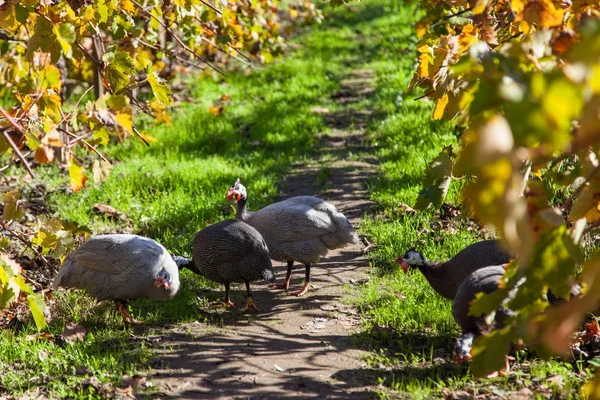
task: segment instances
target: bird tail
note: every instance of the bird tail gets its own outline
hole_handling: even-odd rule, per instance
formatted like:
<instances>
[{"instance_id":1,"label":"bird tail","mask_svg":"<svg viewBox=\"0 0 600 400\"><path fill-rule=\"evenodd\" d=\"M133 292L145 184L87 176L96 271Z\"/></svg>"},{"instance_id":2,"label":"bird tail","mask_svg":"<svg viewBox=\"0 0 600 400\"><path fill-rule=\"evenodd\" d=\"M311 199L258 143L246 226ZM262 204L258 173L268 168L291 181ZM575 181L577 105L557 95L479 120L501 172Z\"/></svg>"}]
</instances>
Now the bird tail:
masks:
<instances>
[{"instance_id":1,"label":"bird tail","mask_svg":"<svg viewBox=\"0 0 600 400\"><path fill-rule=\"evenodd\" d=\"M182 256L176 255L172 255L172 257L176 264L179 270L186 268L191 269L193 262L192 260Z\"/></svg>"},{"instance_id":2,"label":"bird tail","mask_svg":"<svg viewBox=\"0 0 600 400\"><path fill-rule=\"evenodd\" d=\"M262 271L262 275L265 281L272 283L275 281L275 277L274 273L272 269L265 269Z\"/></svg>"}]
</instances>

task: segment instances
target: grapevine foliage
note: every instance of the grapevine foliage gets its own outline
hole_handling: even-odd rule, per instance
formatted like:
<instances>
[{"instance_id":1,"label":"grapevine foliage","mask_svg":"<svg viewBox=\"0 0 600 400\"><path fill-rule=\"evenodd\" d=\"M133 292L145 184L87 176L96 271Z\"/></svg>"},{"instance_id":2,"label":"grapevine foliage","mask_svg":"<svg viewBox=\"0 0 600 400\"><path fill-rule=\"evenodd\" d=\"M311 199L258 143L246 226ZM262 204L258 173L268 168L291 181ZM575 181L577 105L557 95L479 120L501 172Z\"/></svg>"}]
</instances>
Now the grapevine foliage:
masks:
<instances>
[{"instance_id":1,"label":"grapevine foliage","mask_svg":"<svg viewBox=\"0 0 600 400\"><path fill-rule=\"evenodd\" d=\"M521 340L534 344L542 354L566 354L574 331L585 314L596 306L600 285L600 254L594 253L584 261L584 253L600 220L600 48L600 6L597 0L420 0L427 14L415 26L419 37L418 62L410 87L422 87L426 95L435 101L432 119L454 120L464 127L459 155L452 154L450 167L440 168L440 159L449 164L447 150L436 158L428 171L419 205L440 207L448 188L438 183L448 181L451 176L476 178L465 185L463 198L468 210L482 223L494 227L518 258L509 268L502 289L494 295L480 297L473 305L475 311L491 312L502 300L518 313L505 328L475 341L473 368L479 374L486 374L501 366L510 342ZM582 285L584 295L558 307L547 308L546 291L550 289L559 296L569 300L571 286L577 278ZM511 301L503 298L524 279Z\"/></svg>"},{"instance_id":2,"label":"grapevine foliage","mask_svg":"<svg viewBox=\"0 0 600 400\"><path fill-rule=\"evenodd\" d=\"M33 176L35 165L55 163L69 172L71 190L76 192L86 187L89 179L99 183L108 176L111 165L98 149L109 143L137 137L147 144L155 139L135 128L135 114L144 113L153 117L156 123L170 123L169 110L174 104L171 82L179 75L196 70L202 75L224 75L235 64L249 69L260 63L271 63L286 47L281 31L288 30L292 23L320 21L321 13L308 1L290 2L284 12L278 8L277 0L249 0L225 1L201 0L41 0L4 0L0 5L0 156L2 172L18 162ZM86 230L55 218L43 218L24 212L23 184L15 184L16 189L4 194L1 249L14 248L17 242L31 256L41 258L48 255L60 259L74 247L78 236L90 234ZM19 269L2 260L0 272L0 310L19 298L19 294L33 293L19 277ZM33 311L39 310L44 301L37 295L31 295L29 301ZM39 327L44 326L39 312L33 312Z\"/></svg>"}]
</instances>

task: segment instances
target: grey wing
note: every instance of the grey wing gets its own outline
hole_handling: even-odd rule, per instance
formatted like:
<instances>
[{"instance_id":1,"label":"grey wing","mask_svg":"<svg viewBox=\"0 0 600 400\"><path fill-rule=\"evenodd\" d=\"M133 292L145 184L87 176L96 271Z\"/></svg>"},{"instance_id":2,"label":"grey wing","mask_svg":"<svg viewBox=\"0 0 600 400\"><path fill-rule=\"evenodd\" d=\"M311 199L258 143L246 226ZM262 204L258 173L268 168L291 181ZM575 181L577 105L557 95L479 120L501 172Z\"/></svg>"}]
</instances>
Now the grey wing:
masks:
<instances>
[{"instance_id":1,"label":"grey wing","mask_svg":"<svg viewBox=\"0 0 600 400\"><path fill-rule=\"evenodd\" d=\"M285 242L317 238L325 234L335 232L338 226L328 212L315 209L308 204L298 203L294 203L280 206L280 203L276 203L277 207L263 209L253 215L251 224L261 232L271 232L273 228L273 220L277 221L278 228L276 235L273 239L279 242Z\"/></svg>"},{"instance_id":2,"label":"grey wing","mask_svg":"<svg viewBox=\"0 0 600 400\"><path fill-rule=\"evenodd\" d=\"M154 259L158 259L162 255L163 251L162 247L155 242L151 240L132 235L104 235L90 239L68 256L78 265L93 270L118 275L133 266L149 262Z\"/></svg>"}]
</instances>

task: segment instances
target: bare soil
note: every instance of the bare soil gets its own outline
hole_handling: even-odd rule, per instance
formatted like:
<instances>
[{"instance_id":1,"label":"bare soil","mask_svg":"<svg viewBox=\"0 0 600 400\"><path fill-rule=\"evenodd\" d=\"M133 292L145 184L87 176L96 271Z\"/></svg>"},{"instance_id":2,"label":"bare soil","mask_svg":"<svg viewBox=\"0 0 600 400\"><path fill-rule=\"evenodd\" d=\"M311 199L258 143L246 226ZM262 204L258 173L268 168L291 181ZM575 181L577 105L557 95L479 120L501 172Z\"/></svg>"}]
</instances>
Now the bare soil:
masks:
<instances>
[{"instance_id":1,"label":"bare soil","mask_svg":"<svg viewBox=\"0 0 600 400\"><path fill-rule=\"evenodd\" d=\"M337 380L340 371L360 370L365 367L362 356L367 353L351 340L350 336L359 330L361 319L356 310L344 302L352 296L358 286L367 281L368 258L363 251L364 246L354 245L331 252L311 270L311 281L315 286L303 297L288 296L280 290L269 289L266 284L253 284L254 299L260 313L242 315L237 311L227 311L231 316L221 325L197 323L176 325L160 332L156 373L152 378L157 392L165 397L182 398L257 399L312 398L327 399L370 398L373 394L357 380L349 379ZM317 195L333 203L357 226L371 205L366 185L376 167L376 161L366 155L366 128L372 113L367 110L330 113L326 108L313 111L323 115L331 130L320 135L315 155L310 162L294 166L282 190L284 198L301 195ZM374 93L372 86L374 75L372 70L359 70L341 81L342 90L331 97L340 104L350 104ZM290 289L300 289L304 278L304 266L296 265ZM286 266L274 262L278 282L283 282Z\"/></svg>"}]
</instances>

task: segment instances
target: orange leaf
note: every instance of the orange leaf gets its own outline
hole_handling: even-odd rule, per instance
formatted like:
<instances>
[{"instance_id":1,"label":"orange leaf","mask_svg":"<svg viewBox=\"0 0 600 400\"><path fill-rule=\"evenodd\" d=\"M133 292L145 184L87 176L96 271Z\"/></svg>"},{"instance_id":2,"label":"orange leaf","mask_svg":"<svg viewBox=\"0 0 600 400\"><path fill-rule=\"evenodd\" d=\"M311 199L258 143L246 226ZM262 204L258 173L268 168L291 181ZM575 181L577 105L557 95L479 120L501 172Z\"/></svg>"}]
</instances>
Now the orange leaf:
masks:
<instances>
[{"instance_id":1,"label":"orange leaf","mask_svg":"<svg viewBox=\"0 0 600 400\"><path fill-rule=\"evenodd\" d=\"M70 164L69 168L70 182L73 192L77 192L86 187L87 176L85 175L83 167L79 166L72 158Z\"/></svg>"},{"instance_id":2,"label":"orange leaf","mask_svg":"<svg viewBox=\"0 0 600 400\"><path fill-rule=\"evenodd\" d=\"M51 163L54 159L54 151L49 147L43 144L42 144L36 149L35 153L34 160L39 163Z\"/></svg>"}]
</instances>

